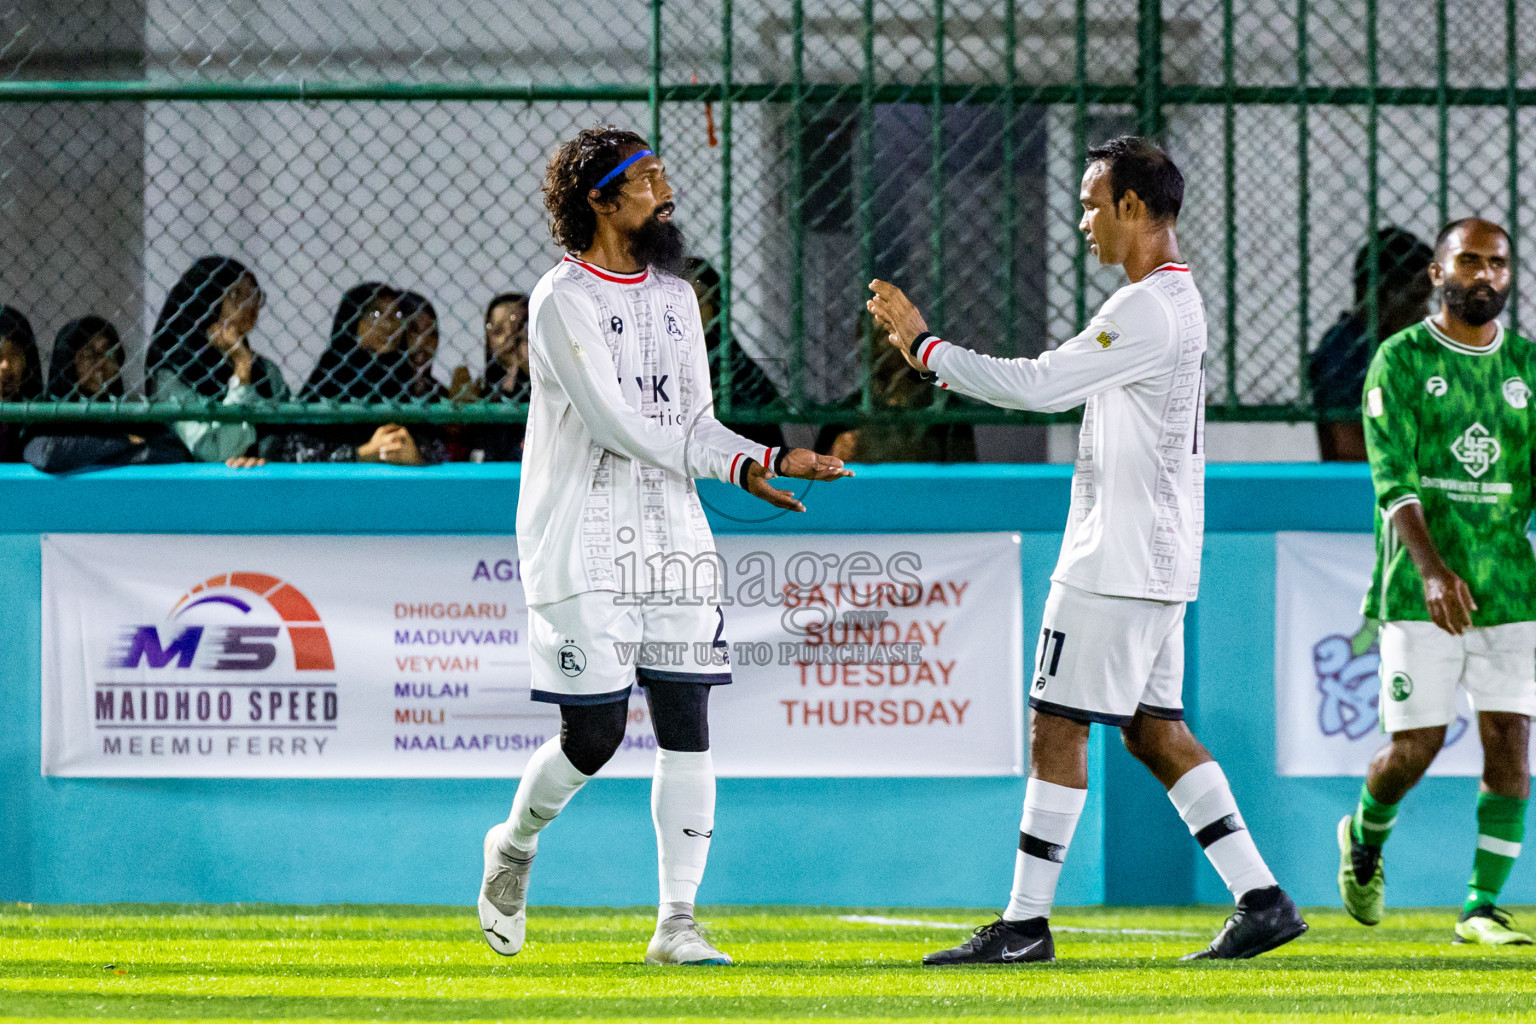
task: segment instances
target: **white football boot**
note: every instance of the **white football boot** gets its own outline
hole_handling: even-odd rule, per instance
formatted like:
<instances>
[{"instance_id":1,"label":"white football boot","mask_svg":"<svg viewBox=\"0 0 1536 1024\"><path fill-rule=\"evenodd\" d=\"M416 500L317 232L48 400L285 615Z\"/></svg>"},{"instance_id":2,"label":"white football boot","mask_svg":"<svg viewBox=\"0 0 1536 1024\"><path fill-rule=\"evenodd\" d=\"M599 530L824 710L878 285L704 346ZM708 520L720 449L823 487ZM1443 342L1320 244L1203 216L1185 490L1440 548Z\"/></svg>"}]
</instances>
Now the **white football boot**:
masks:
<instances>
[{"instance_id":1,"label":"white football boot","mask_svg":"<svg viewBox=\"0 0 1536 1024\"><path fill-rule=\"evenodd\" d=\"M730 957L716 948L700 934L693 917L679 915L659 923L647 949L645 960L647 964L659 965L664 964L701 966L711 965L731 965L734 961Z\"/></svg>"},{"instance_id":2,"label":"white football boot","mask_svg":"<svg viewBox=\"0 0 1536 1024\"><path fill-rule=\"evenodd\" d=\"M524 944L526 925L526 905L530 871L534 854L530 853L525 861L519 861L499 852L498 847L506 823L498 823L487 832L484 841L484 873L477 904L480 925L485 939L494 951L505 956L513 956L520 952Z\"/></svg>"}]
</instances>

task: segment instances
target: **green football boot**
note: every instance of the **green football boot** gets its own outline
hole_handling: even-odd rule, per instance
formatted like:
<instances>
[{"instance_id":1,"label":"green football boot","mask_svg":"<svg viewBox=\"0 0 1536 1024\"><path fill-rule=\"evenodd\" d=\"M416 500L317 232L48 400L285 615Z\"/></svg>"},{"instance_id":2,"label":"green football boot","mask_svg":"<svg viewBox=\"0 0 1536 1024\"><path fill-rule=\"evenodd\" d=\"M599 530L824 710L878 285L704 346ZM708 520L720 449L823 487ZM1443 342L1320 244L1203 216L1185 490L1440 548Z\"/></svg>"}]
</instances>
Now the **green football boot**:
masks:
<instances>
[{"instance_id":1,"label":"green football boot","mask_svg":"<svg viewBox=\"0 0 1536 1024\"><path fill-rule=\"evenodd\" d=\"M1506 945L1532 945L1532 938L1513 929L1511 915L1491 904L1482 904L1462 914L1455 926L1455 944Z\"/></svg>"},{"instance_id":2,"label":"green football boot","mask_svg":"<svg viewBox=\"0 0 1536 1024\"><path fill-rule=\"evenodd\" d=\"M1348 815L1339 822L1337 833L1340 852L1339 888L1344 908L1357 922L1369 926L1377 925L1384 916L1384 879L1381 848L1355 842L1353 830L1353 815Z\"/></svg>"}]
</instances>

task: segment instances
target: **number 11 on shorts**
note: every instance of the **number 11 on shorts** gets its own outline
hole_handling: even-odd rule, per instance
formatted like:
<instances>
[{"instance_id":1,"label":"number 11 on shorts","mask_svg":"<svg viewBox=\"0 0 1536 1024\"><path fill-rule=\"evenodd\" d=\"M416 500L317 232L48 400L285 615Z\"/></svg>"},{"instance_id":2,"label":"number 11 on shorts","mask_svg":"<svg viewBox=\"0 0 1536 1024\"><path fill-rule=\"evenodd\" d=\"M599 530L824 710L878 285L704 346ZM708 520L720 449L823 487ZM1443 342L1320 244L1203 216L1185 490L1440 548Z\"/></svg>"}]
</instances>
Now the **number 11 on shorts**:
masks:
<instances>
[{"instance_id":1,"label":"number 11 on shorts","mask_svg":"<svg viewBox=\"0 0 1536 1024\"><path fill-rule=\"evenodd\" d=\"M1037 671L1044 675L1055 676L1058 668L1065 640L1065 632L1044 628L1042 632L1042 639L1037 667ZM1050 655L1049 668L1045 667L1048 651Z\"/></svg>"}]
</instances>

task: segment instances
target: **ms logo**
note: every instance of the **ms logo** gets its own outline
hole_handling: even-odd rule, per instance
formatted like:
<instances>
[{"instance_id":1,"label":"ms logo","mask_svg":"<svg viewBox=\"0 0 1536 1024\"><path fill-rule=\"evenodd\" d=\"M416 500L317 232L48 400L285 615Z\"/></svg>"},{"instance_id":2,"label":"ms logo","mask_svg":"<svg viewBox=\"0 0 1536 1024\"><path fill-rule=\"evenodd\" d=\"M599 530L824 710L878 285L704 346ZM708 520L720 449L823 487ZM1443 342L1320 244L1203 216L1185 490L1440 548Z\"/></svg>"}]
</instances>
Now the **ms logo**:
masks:
<instances>
[{"instance_id":1,"label":"ms logo","mask_svg":"<svg viewBox=\"0 0 1536 1024\"><path fill-rule=\"evenodd\" d=\"M1502 450L1499 441L1489 433L1481 423L1474 423L1455 439L1451 446L1451 451L1472 478L1480 478L1501 458Z\"/></svg>"},{"instance_id":2,"label":"ms logo","mask_svg":"<svg viewBox=\"0 0 1536 1024\"><path fill-rule=\"evenodd\" d=\"M311 602L292 584L273 576L248 571L217 575L187 591L172 608L167 631L154 624L127 628L108 665L113 669L167 668L221 671L263 671L276 664L283 645L291 650L294 671L334 671L335 663L327 632ZM198 654L206 648L210 654L199 665ZM279 643L285 633L288 644Z\"/></svg>"}]
</instances>

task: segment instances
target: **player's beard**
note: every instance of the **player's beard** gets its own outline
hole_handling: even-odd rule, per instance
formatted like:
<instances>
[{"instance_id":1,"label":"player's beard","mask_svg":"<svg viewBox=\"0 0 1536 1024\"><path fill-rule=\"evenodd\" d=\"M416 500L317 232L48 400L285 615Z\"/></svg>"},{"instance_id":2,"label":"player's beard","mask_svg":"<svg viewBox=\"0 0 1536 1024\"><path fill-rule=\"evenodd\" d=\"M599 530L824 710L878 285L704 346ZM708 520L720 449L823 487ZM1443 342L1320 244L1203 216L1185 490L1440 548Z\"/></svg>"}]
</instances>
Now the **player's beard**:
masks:
<instances>
[{"instance_id":1,"label":"player's beard","mask_svg":"<svg viewBox=\"0 0 1536 1024\"><path fill-rule=\"evenodd\" d=\"M1477 284L1469 288L1448 280L1442 287L1442 298L1448 310L1458 319L1474 327L1483 326L1498 316L1503 310L1508 299L1509 289L1499 291L1486 284Z\"/></svg>"},{"instance_id":2,"label":"player's beard","mask_svg":"<svg viewBox=\"0 0 1536 1024\"><path fill-rule=\"evenodd\" d=\"M662 222L657 215L662 211L672 209L670 203L658 208L631 236L631 252L636 261L673 275L680 275L686 268L686 241L680 229L670 221Z\"/></svg>"}]
</instances>

